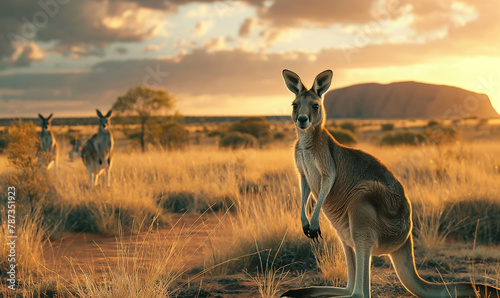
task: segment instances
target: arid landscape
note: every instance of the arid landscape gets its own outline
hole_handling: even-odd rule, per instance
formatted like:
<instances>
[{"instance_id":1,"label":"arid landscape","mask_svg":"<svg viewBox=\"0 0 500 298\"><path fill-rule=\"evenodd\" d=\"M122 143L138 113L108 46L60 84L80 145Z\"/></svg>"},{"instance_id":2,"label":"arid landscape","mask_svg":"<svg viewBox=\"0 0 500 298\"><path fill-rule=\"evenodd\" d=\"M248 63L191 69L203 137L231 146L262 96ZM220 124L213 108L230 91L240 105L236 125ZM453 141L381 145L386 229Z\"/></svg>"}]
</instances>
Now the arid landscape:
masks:
<instances>
[{"instance_id":1,"label":"arid landscape","mask_svg":"<svg viewBox=\"0 0 500 298\"><path fill-rule=\"evenodd\" d=\"M107 188L102 174L97 187L89 187L87 174L80 157L69 160L69 138L78 131L83 140L95 132L97 126L52 126L61 148L57 173L30 168L29 161L13 167L11 157L26 158L31 154L15 146L13 138L0 157L2 190L14 185L16 189L16 279L19 284L17 297L275 297L290 288L309 285L345 285L346 271L342 249L326 218L320 217L324 239L316 244L303 235L299 217L300 193L291 149L295 135L292 121L258 120L267 124L273 138L267 138L258 145L233 149L220 147L221 135L237 126L232 123L191 124L185 126L190 135L182 148L170 149L150 145L145 153L125 136L121 125L112 125L116 141L115 158L111 176L111 187ZM496 120L469 119L460 121L358 120L329 121L326 125L334 131L341 131L340 127L354 127L351 133L357 140L350 145L375 155L387 165L402 182L413 205L413 214L417 269L425 280L438 282L469 281L500 285L500 194L497 187L500 176L500 122ZM400 283L387 258L375 257L372 266L373 297L412 297ZM387 144L381 141L385 136L402 132L422 133L428 139L418 144ZM27 148L29 136L40 129L25 123L16 123L8 129L16 132ZM8 235L6 196L2 196L2 240ZM2 245L1 272L7 272L9 248ZM436 131L454 130L453 137L432 137L431 127ZM13 296L3 275L2 292L4 296Z\"/></svg>"},{"instance_id":2,"label":"arid landscape","mask_svg":"<svg viewBox=\"0 0 500 298\"><path fill-rule=\"evenodd\" d=\"M363 0L357 1L305 0L40 0L34 1L0 0L0 16L0 297L93 297L97 298L176 297L289 297L318 296L394 298L405 297L450 297L500 298L500 196L500 0Z\"/></svg>"}]
</instances>

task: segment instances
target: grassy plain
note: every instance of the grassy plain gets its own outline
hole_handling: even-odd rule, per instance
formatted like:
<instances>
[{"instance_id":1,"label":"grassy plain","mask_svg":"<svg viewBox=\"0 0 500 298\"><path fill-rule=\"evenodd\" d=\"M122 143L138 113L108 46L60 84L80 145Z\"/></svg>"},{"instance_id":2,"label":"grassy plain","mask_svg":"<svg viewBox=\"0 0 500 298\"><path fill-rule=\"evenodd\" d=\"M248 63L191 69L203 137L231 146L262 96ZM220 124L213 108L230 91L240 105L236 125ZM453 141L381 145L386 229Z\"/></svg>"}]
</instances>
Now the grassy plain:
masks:
<instances>
[{"instance_id":1,"label":"grassy plain","mask_svg":"<svg viewBox=\"0 0 500 298\"><path fill-rule=\"evenodd\" d=\"M325 239L315 245L303 235L299 217L300 195L292 157L293 127L289 123L277 122L272 124L273 131L282 133L285 137L256 149L227 150L217 147L217 138L207 136L203 125L190 126L192 143L184 150L163 150L151 147L145 154L130 144L117 129L117 147L110 188L105 188L103 176L98 187L89 188L86 171L80 159L68 160L69 140L65 137L68 127L53 127L62 145L58 174L48 173L51 179L49 190L36 200L21 201L24 184L19 181L16 226L17 291L13 292L6 288L8 246L3 245L1 250L2 292L5 296L17 296L141 297L274 297L290 287L347 283L342 250L326 218L319 219ZM358 121L356 135L359 141L354 147L367 151L385 163L402 182L413 205L416 243L417 267L424 278L438 282L467 281L473 280L499 286L500 278L500 124L491 123L478 127L475 122L463 122L456 128L459 134L456 140L445 144L412 146L379 146L383 133L380 125L390 121ZM376 257L372 265L374 297L399 297L410 296L401 285L386 259ZM2 190L6 190L18 170L2 166L8 163L5 154L0 156ZM6 199L2 198L1 213L2 221L1 238L5 240L8 233L6 217ZM394 130L424 126L427 122L394 121ZM94 130L81 127L81 134L87 138Z\"/></svg>"}]
</instances>

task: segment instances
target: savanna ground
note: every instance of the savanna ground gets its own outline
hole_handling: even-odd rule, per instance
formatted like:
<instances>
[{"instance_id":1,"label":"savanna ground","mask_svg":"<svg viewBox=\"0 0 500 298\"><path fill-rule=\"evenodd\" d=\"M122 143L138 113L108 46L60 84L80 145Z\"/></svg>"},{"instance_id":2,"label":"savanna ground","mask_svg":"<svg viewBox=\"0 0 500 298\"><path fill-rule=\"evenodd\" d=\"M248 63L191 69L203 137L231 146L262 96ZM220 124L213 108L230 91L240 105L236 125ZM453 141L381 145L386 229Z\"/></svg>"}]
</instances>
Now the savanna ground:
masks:
<instances>
[{"instance_id":1,"label":"savanna ground","mask_svg":"<svg viewBox=\"0 0 500 298\"><path fill-rule=\"evenodd\" d=\"M144 154L115 126L116 150L110 188L105 188L103 175L97 188L89 188L87 173L79 157L69 161L68 126L53 127L61 147L57 176L50 172L10 166L6 152L0 155L1 195L2 241L7 243L7 186L16 186L16 291L7 290L9 246L2 244L0 264L2 279L0 294L4 296L35 297L273 297L292 287L315 285L346 285L346 272L342 249L326 218L320 218L324 238L317 245L303 235L299 217L300 196L291 148L295 134L290 122L271 122L271 128L276 140L266 142L257 148L227 149L218 147L218 135L227 125L189 125L189 144L182 149L166 150L153 146ZM358 142L352 146L367 151L382 160L402 182L413 205L413 213L417 268L423 278L434 282L473 281L500 286L500 122L472 119L443 124L454 128L453 137L437 136L432 142L415 145L379 145L386 132L421 132L437 124L426 121L352 121ZM372 288L374 297L411 297L400 284L387 258L375 257L372 266ZM86 139L97 127L71 127L72 131L78 130Z\"/></svg>"}]
</instances>

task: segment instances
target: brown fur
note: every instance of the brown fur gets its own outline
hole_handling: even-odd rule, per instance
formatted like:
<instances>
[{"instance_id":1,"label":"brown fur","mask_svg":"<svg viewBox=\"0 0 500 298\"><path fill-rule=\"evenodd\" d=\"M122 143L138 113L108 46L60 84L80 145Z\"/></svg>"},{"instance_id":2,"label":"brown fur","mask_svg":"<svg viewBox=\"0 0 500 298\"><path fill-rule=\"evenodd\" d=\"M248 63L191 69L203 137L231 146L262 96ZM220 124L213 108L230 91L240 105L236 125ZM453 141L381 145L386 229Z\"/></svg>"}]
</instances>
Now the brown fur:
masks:
<instances>
[{"instance_id":1,"label":"brown fur","mask_svg":"<svg viewBox=\"0 0 500 298\"><path fill-rule=\"evenodd\" d=\"M51 114L46 118L39 114L38 115L42 121L41 125L42 129L40 137L40 149L39 147L42 162L47 164L47 169L53 167L55 172L57 172L57 168L59 151L59 147L57 142L51 129L51 122L53 114Z\"/></svg>"},{"instance_id":2,"label":"brown fur","mask_svg":"<svg viewBox=\"0 0 500 298\"><path fill-rule=\"evenodd\" d=\"M317 241L321 234L319 223L319 213L321 208L335 229L343 245L347 263L348 275L347 288L324 287L313 287L290 290L283 294L284 297L371 297L370 280L371 255L389 255L403 285L413 294L420 297L457 297L476 297L476 288L481 297L500 297L500 289L484 285L461 283L455 283L446 285L426 282L420 278L415 268L413 249L411 206L401 183L381 161L365 152L340 145L324 128L326 117L321 97L329 88L332 75L331 71L324 71L316 77L313 87L307 91L297 74L284 69L283 74L288 89L296 94L292 116L297 128L298 139L295 146L295 161L299 174L302 196L301 217L304 234ZM310 222L305 213L305 205L311 193L318 200Z\"/></svg>"},{"instance_id":3,"label":"brown fur","mask_svg":"<svg viewBox=\"0 0 500 298\"><path fill-rule=\"evenodd\" d=\"M112 133L109 129L109 119L112 113L111 109L104 117L99 110L96 110L100 121L98 133L95 134L82 146L81 153L82 160L87 168L89 175L89 182L91 186L97 185L99 175L106 171L106 183L109 188L110 184L110 173L113 162L114 150L114 141Z\"/></svg>"}]
</instances>

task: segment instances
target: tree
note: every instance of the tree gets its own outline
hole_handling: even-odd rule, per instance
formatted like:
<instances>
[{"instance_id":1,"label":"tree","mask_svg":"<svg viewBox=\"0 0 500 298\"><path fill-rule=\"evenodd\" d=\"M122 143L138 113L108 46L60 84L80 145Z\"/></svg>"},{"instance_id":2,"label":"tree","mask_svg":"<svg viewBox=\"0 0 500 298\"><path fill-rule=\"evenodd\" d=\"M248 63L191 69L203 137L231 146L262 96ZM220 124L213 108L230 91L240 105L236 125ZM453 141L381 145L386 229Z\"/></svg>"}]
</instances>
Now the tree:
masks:
<instances>
[{"instance_id":1,"label":"tree","mask_svg":"<svg viewBox=\"0 0 500 298\"><path fill-rule=\"evenodd\" d=\"M129 90L125 95L118 97L112 108L118 115L131 116L140 123L141 129L139 136L141 146L143 153L145 150L145 133L148 122L153 116L162 114L173 108L175 105L175 97L163 89L160 88L156 89L152 89L146 86L139 86Z\"/></svg>"}]
</instances>

